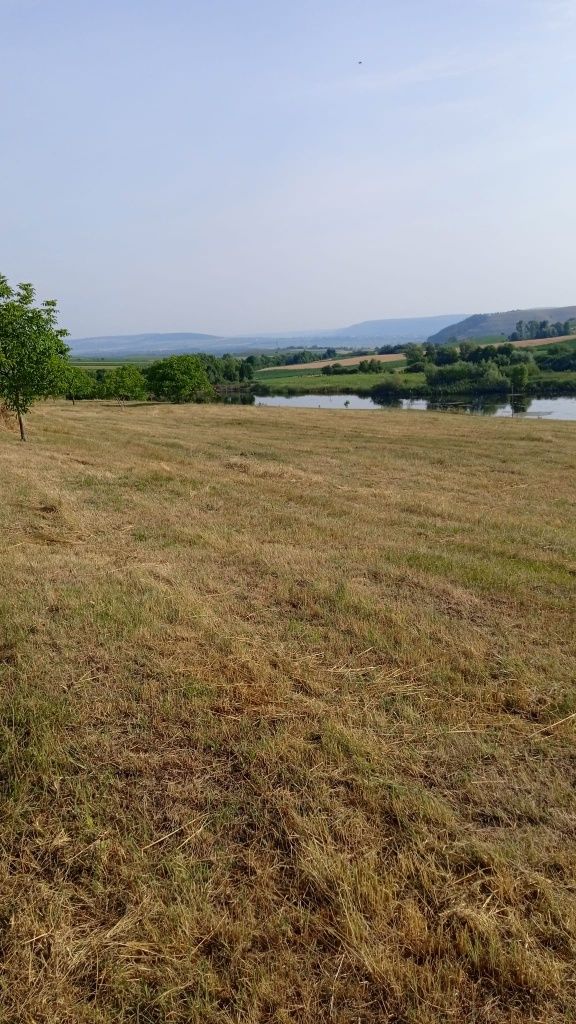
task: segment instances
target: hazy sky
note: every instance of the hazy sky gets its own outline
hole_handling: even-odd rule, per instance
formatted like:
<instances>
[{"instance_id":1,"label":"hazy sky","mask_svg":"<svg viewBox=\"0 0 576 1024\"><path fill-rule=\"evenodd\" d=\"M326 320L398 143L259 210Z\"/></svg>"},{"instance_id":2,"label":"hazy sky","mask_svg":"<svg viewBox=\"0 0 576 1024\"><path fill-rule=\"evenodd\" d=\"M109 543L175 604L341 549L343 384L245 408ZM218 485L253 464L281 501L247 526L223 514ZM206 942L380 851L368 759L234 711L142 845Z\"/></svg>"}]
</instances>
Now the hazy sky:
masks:
<instances>
[{"instance_id":1,"label":"hazy sky","mask_svg":"<svg viewBox=\"0 0 576 1024\"><path fill-rule=\"evenodd\" d=\"M33 280L42 295L59 298L63 322L74 335L189 330L223 333L327 327L387 316L487 311L533 305L576 304L576 0L0 0L0 90L3 100L0 136L0 269L12 280Z\"/></svg>"}]
</instances>

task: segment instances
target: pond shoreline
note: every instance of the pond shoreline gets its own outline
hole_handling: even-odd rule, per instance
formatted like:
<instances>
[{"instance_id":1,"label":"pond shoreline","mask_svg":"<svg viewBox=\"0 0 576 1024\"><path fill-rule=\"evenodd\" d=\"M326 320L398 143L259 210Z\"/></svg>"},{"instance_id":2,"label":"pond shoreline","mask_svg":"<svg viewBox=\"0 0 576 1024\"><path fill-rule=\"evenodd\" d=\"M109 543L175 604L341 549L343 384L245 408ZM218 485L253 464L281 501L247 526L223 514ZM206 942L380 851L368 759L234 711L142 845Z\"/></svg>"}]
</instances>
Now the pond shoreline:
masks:
<instances>
[{"instance_id":1,"label":"pond shoreline","mask_svg":"<svg viewBox=\"0 0 576 1024\"><path fill-rule=\"evenodd\" d=\"M292 396L281 395L253 396L254 403L262 406L282 408L329 409L336 411L375 411L383 409L392 409L408 411L432 411L449 412L453 414L507 417L546 418L556 420L576 421L576 396L517 396L511 400L508 396L496 395L478 397L450 395L441 400L429 398L384 398L376 399L372 396L361 396L354 393L331 395L317 393Z\"/></svg>"}]
</instances>

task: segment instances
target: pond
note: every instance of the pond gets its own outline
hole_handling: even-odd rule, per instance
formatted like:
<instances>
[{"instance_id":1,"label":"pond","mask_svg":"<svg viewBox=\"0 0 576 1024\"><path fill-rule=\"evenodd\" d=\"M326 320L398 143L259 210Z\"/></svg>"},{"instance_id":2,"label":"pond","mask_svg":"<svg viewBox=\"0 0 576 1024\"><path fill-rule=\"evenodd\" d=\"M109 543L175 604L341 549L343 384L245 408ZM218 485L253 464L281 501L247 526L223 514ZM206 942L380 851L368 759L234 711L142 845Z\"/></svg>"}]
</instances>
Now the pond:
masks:
<instances>
[{"instance_id":1,"label":"pond","mask_svg":"<svg viewBox=\"0 0 576 1024\"><path fill-rule=\"evenodd\" d=\"M515 400L513 409L509 401L490 397L478 398L465 400L456 398L440 402L429 399L392 399L375 401L371 398L350 394L331 395L321 394L310 394L290 397L276 396L257 396L254 404L265 406L358 410L377 410L383 408L390 408L412 410L431 410L504 417L513 415L529 418L541 418L576 421L576 397L529 398L525 396Z\"/></svg>"}]
</instances>

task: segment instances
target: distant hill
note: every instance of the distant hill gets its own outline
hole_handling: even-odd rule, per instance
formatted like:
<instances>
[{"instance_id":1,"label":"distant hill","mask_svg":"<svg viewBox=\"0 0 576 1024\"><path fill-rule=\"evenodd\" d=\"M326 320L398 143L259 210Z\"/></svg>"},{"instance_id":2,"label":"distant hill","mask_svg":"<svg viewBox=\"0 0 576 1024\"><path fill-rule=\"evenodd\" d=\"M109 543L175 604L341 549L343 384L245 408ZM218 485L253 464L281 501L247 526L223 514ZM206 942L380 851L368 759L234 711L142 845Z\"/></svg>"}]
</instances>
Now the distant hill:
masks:
<instances>
[{"instance_id":1,"label":"distant hill","mask_svg":"<svg viewBox=\"0 0 576 1024\"><path fill-rule=\"evenodd\" d=\"M366 321L330 332L332 336L339 338L348 338L365 342L370 341L388 343L401 342L407 340L416 341L426 339L431 333L440 331L458 322L463 314L454 314L426 317L385 319Z\"/></svg>"},{"instance_id":2,"label":"distant hill","mask_svg":"<svg viewBox=\"0 0 576 1024\"><path fill-rule=\"evenodd\" d=\"M567 321L576 317L576 305L565 307L552 307L514 310L489 314L477 314L445 327L429 337L430 342L436 344L444 344L454 337L460 340L500 336L506 337L513 332L519 319L527 322L531 320Z\"/></svg>"},{"instance_id":3,"label":"distant hill","mask_svg":"<svg viewBox=\"0 0 576 1024\"><path fill-rule=\"evenodd\" d=\"M438 331L457 322L462 314L440 316L387 319L364 322L341 328L303 332L233 336L217 336L201 333L153 333L91 337L71 340L69 344L73 356L91 358L127 358L139 355L157 356L192 352L210 352L216 354L227 352L266 351L294 346L299 347L335 344L339 345L392 344L407 341L424 341L432 331Z\"/></svg>"},{"instance_id":4,"label":"distant hill","mask_svg":"<svg viewBox=\"0 0 576 1024\"><path fill-rule=\"evenodd\" d=\"M72 340L68 343L74 357L96 357L121 358L139 355L164 355L191 352L226 351L228 346L226 340L213 335L198 333L152 333L146 334L92 337Z\"/></svg>"}]
</instances>

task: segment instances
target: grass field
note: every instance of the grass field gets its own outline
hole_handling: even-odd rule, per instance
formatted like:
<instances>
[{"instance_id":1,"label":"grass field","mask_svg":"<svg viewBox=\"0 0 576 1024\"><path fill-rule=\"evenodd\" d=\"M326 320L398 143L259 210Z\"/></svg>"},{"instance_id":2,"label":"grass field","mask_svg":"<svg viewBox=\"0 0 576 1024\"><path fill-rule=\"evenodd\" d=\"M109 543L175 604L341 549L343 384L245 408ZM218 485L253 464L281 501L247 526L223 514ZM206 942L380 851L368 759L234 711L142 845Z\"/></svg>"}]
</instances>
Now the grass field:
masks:
<instances>
[{"instance_id":1,"label":"grass field","mask_svg":"<svg viewBox=\"0 0 576 1024\"><path fill-rule=\"evenodd\" d=\"M326 392L333 393L346 393L371 390L375 386L383 383L387 378L384 373L380 374L361 373L338 375L324 375L319 371L286 373L280 372L273 374L256 374L253 383L257 385L263 384L269 386L275 394L287 393L292 390L304 393Z\"/></svg>"},{"instance_id":2,"label":"grass field","mask_svg":"<svg viewBox=\"0 0 576 1024\"><path fill-rule=\"evenodd\" d=\"M543 351L548 350L550 347L565 346L572 351L576 346L576 336L565 336L561 337L548 339L538 339L526 340L514 343L516 347L523 348L532 348Z\"/></svg>"},{"instance_id":3,"label":"grass field","mask_svg":"<svg viewBox=\"0 0 576 1024\"><path fill-rule=\"evenodd\" d=\"M576 429L570 424L385 412L374 414L216 406L171 407L46 404L30 417L28 446L1 428L0 766L2 823L0 860L1 1020L11 1024L519 1024L576 1020L576 836L575 763Z\"/></svg>"}]
</instances>

